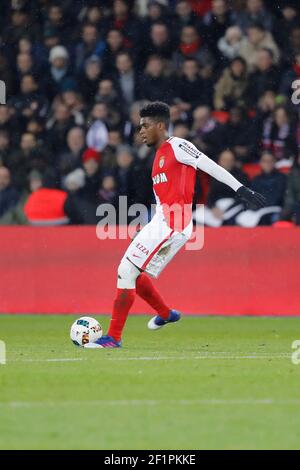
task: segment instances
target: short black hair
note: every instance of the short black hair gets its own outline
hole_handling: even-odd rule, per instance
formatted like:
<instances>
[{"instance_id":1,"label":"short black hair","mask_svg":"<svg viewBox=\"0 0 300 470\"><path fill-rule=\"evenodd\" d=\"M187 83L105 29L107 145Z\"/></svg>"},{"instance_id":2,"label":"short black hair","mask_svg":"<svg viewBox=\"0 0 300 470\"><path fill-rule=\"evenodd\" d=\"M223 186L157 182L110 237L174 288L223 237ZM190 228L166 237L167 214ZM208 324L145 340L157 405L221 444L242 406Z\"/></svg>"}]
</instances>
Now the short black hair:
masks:
<instances>
[{"instance_id":1,"label":"short black hair","mask_svg":"<svg viewBox=\"0 0 300 470\"><path fill-rule=\"evenodd\" d=\"M155 120L164 122L167 126L169 124L170 116L170 109L168 105L166 103L158 101L157 101L147 104L141 108L140 112L140 116L141 118L145 117L149 117L155 119Z\"/></svg>"}]
</instances>

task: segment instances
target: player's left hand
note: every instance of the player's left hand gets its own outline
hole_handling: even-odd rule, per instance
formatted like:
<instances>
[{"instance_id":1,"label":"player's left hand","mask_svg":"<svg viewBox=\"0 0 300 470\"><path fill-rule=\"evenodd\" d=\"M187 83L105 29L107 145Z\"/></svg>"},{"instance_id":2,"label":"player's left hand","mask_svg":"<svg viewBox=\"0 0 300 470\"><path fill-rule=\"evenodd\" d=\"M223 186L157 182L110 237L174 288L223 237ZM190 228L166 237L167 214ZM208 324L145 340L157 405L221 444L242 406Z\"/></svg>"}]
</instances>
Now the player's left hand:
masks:
<instances>
[{"instance_id":1,"label":"player's left hand","mask_svg":"<svg viewBox=\"0 0 300 470\"><path fill-rule=\"evenodd\" d=\"M265 206L266 205L266 201L265 197L260 194L261 193L256 192L245 186L241 186L237 191L236 193L237 195L245 205L246 209L250 209L255 210L259 209Z\"/></svg>"}]
</instances>

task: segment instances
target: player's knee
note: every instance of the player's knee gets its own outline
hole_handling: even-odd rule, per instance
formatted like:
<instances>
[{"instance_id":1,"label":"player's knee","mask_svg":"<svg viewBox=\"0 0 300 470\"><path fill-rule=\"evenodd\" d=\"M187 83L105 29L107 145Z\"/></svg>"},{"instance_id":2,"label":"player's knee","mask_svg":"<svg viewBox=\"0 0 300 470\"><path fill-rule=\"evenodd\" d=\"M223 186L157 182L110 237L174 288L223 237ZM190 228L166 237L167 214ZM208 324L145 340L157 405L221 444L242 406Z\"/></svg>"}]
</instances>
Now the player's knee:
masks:
<instances>
[{"instance_id":1,"label":"player's knee","mask_svg":"<svg viewBox=\"0 0 300 470\"><path fill-rule=\"evenodd\" d=\"M140 270L132 264L129 260L125 259L126 260L122 260L118 268L118 280L117 284L118 288L129 289L134 289L136 285L136 280L137 278L140 274Z\"/></svg>"}]
</instances>

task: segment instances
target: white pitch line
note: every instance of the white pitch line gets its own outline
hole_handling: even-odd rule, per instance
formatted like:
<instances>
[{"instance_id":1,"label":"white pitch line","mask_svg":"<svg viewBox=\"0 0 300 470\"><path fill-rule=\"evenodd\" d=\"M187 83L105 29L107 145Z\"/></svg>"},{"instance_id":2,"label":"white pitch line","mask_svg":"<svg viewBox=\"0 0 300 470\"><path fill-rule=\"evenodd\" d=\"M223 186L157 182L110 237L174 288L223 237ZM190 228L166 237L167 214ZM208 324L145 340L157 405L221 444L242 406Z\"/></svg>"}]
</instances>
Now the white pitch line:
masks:
<instances>
[{"instance_id":1,"label":"white pitch line","mask_svg":"<svg viewBox=\"0 0 300 470\"><path fill-rule=\"evenodd\" d=\"M128 360L135 361L148 361L171 360L257 360L268 359L266 360L273 359L283 359L290 358L292 354L285 354L263 355L262 356L258 355L237 355L239 356L231 355L212 355L206 354L208 355L190 356L158 356L150 357L152 356L138 357L117 357L107 358L108 360L113 361L124 361Z\"/></svg>"},{"instance_id":2,"label":"white pitch line","mask_svg":"<svg viewBox=\"0 0 300 470\"><path fill-rule=\"evenodd\" d=\"M208 353L203 353L199 355L191 356L187 355L181 356L147 356L109 357L105 356L105 359L112 361L145 361L190 360L261 360L284 359L289 359L292 355L289 353L276 353L272 354L268 353L259 353L248 355L239 354L235 355L223 352L212 352ZM70 358L62 358L34 359L27 358L7 360L7 363L55 363L87 361L90 357L84 356L86 357ZM101 355L101 351L95 353Z\"/></svg>"},{"instance_id":3,"label":"white pitch line","mask_svg":"<svg viewBox=\"0 0 300 470\"><path fill-rule=\"evenodd\" d=\"M267 398L263 399L207 399L191 400L187 399L175 400L138 400L105 400L83 401L68 401L46 402L0 402L0 408L40 408L78 406L89 406L93 407L100 406L168 406L246 406L295 406L300 406L300 400L285 400Z\"/></svg>"},{"instance_id":4,"label":"white pitch line","mask_svg":"<svg viewBox=\"0 0 300 470\"><path fill-rule=\"evenodd\" d=\"M72 362L85 361L88 359L86 358L52 358L48 359L18 359L8 360L7 363L13 362L28 363L38 363L42 362L42 363L46 362L49 363L54 362L52 363L63 362Z\"/></svg>"}]
</instances>

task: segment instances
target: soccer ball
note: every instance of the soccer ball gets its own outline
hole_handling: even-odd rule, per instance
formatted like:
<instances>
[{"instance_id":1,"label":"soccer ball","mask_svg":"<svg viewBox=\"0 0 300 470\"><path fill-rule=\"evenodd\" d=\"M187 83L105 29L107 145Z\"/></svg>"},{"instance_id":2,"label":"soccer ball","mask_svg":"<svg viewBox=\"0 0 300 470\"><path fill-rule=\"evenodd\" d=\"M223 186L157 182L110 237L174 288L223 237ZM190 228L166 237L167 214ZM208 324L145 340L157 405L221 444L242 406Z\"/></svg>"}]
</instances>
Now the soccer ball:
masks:
<instances>
[{"instance_id":1,"label":"soccer ball","mask_svg":"<svg viewBox=\"0 0 300 470\"><path fill-rule=\"evenodd\" d=\"M87 343L91 342L95 342L97 340L102 336L103 332L102 328L98 321L93 318L85 316L80 318L74 322L72 326L71 325L70 337L75 346L82 346Z\"/></svg>"}]
</instances>

